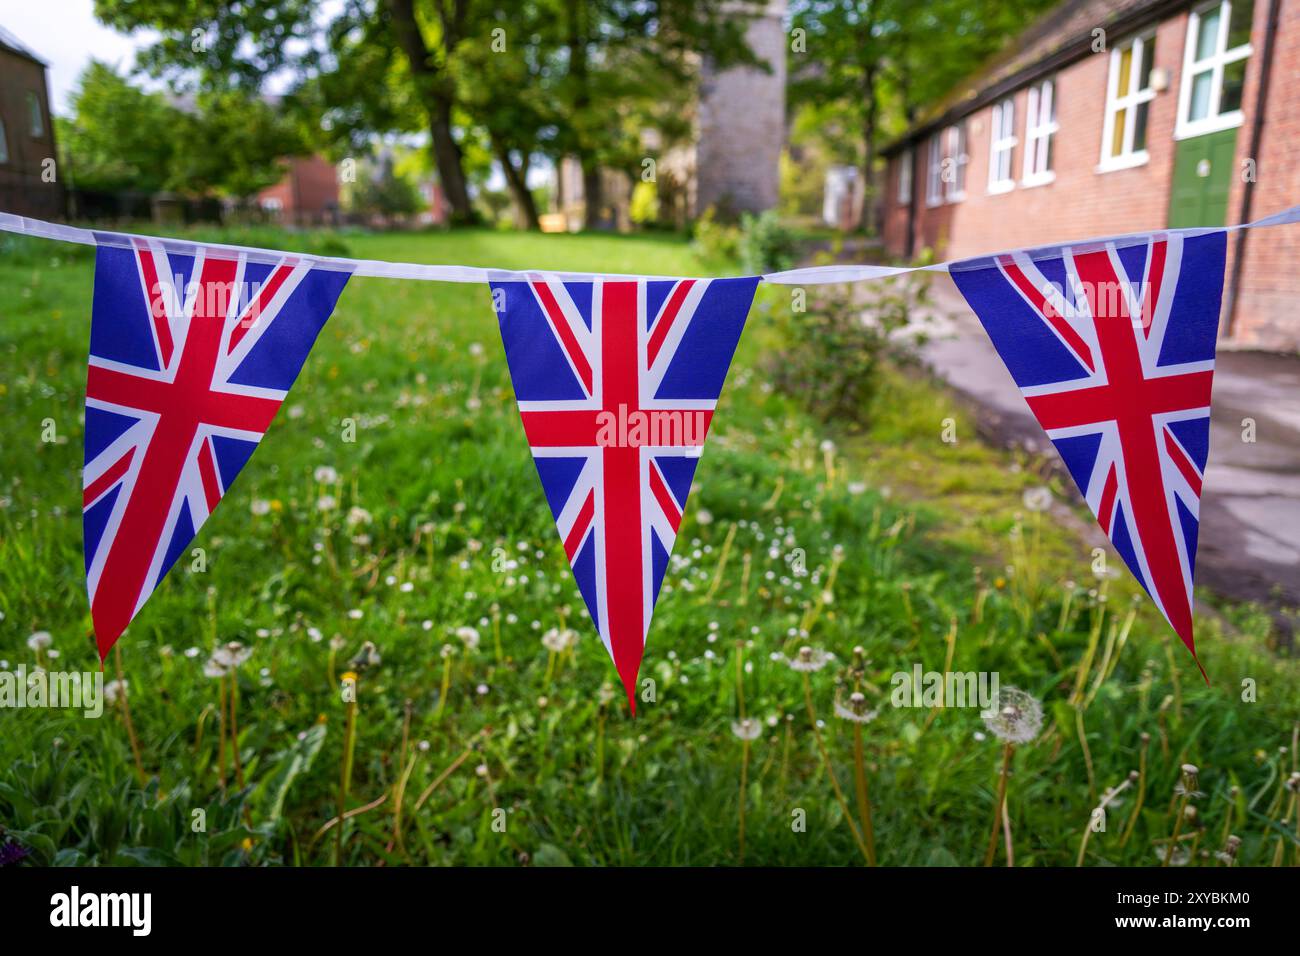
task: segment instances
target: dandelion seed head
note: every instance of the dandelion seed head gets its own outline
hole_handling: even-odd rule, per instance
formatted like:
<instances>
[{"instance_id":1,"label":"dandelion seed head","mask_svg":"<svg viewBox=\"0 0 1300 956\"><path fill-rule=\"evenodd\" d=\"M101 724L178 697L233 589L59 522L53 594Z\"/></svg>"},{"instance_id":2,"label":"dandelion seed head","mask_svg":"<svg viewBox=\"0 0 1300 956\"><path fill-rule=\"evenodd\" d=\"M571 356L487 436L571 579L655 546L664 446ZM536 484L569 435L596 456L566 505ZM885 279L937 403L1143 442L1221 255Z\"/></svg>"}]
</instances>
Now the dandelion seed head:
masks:
<instances>
[{"instance_id":1,"label":"dandelion seed head","mask_svg":"<svg viewBox=\"0 0 1300 956\"><path fill-rule=\"evenodd\" d=\"M1009 743L1023 744L1032 741L1041 730L1043 716L1041 705L1031 694L1013 687L1005 687L1000 690L998 710L996 714L984 717L985 726L999 739Z\"/></svg>"}]
</instances>

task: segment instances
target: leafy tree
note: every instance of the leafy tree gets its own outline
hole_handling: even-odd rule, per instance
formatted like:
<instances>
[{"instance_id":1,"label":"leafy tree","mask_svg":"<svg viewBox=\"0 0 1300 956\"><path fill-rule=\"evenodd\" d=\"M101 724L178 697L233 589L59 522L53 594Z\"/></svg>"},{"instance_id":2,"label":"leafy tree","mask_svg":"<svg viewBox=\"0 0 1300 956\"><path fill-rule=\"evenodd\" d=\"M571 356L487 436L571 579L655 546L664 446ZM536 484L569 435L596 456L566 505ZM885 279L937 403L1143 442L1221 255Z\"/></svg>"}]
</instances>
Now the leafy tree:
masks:
<instances>
[{"instance_id":1,"label":"leafy tree","mask_svg":"<svg viewBox=\"0 0 1300 956\"><path fill-rule=\"evenodd\" d=\"M175 135L177 112L161 94L144 92L131 85L106 64L94 60L85 68L71 102L72 118L62 125L60 140L73 180L80 187L88 190L157 192L169 184L179 140Z\"/></svg>"},{"instance_id":2,"label":"leafy tree","mask_svg":"<svg viewBox=\"0 0 1300 956\"><path fill-rule=\"evenodd\" d=\"M723 66L754 60L743 39L744 16L759 0L720 5L679 0L347 0L328 18L309 0L96 0L96 16L117 29L151 28L161 36L140 58L151 74L210 90L259 90L268 78L292 69L297 81L285 107L321 121L312 134L356 148L366 134L427 129L435 164L456 221L472 220L466 162L487 155L501 165L510 191L527 224L536 224L536 206L527 188L528 168L536 156L577 155L583 167L591 225L602 206L600 170L609 165L629 167L637 160L640 131L648 120L682 132L699 56Z\"/></svg>"},{"instance_id":3,"label":"leafy tree","mask_svg":"<svg viewBox=\"0 0 1300 956\"><path fill-rule=\"evenodd\" d=\"M922 106L941 98L1056 0L890 0L792 0L792 27L803 31L804 49L790 48L791 104L814 118L811 122L824 131L823 141L838 158L860 163L865 184L861 222L867 227L875 204L874 174L882 130L899 132L914 120Z\"/></svg>"},{"instance_id":4,"label":"leafy tree","mask_svg":"<svg viewBox=\"0 0 1300 956\"><path fill-rule=\"evenodd\" d=\"M154 192L166 189L198 194L213 193L242 199L281 179L281 158L307 151L296 125L282 117L272 104L234 91L201 93L182 107L162 94L141 90L103 63L93 61L84 71L71 104L73 116L64 126L62 141L76 185L91 190Z\"/></svg>"}]
</instances>

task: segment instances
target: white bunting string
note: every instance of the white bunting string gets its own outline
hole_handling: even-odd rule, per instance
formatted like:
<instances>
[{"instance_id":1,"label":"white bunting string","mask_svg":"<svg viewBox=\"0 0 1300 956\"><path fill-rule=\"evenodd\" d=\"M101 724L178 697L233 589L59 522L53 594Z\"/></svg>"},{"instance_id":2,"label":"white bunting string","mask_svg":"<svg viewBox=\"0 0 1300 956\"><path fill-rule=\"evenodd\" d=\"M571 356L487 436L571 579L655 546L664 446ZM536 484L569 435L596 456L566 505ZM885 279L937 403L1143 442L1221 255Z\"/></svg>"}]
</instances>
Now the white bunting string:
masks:
<instances>
[{"instance_id":1,"label":"white bunting string","mask_svg":"<svg viewBox=\"0 0 1300 956\"><path fill-rule=\"evenodd\" d=\"M201 248L209 256L220 250L250 262L277 265L289 254L315 268L346 272L353 276L465 283L485 283L527 279L541 272L560 281L591 281L597 279L640 279L673 281L689 277L508 269L392 262L285 252L266 249L81 228L0 212L0 231L86 245L133 249L137 242L148 240L172 254L193 255ZM1021 250L1011 250L917 267L897 267L873 265L836 265L805 267L763 274L762 280L777 285L813 285L870 281L917 272L949 272L959 269L984 268L989 258L1020 252L1032 259L1055 258L1066 245L1077 253L1109 246L1119 248L1146 243L1151 235L1178 235L1186 237L1300 222L1300 205L1252 222L1225 227L1201 227L1155 230L1055 244Z\"/></svg>"}]
</instances>

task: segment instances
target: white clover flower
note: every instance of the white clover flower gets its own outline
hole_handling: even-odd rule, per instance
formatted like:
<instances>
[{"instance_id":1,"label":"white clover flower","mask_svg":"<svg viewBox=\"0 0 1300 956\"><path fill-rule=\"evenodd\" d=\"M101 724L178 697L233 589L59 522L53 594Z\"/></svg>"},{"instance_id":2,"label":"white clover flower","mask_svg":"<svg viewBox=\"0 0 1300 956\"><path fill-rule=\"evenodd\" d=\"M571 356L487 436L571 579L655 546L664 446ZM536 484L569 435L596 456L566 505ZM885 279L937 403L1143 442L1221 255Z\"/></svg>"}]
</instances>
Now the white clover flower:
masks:
<instances>
[{"instance_id":1,"label":"white clover flower","mask_svg":"<svg viewBox=\"0 0 1300 956\"><path fill-rule=\"evenodd\" d=\"M741 720L732 722L731 727L732 733L741 740L750 741L754 740L761 736L763 728L762 722L754 718L746 718Z\"/></svg>"},{"instance_id":2,"label":"white clover flower","mask_svg":"<svg viewBox=\"0 0 1300 956\"><path fill-rule=\"evenodd\" d=\"M1043 717L1041 704L1031 695L1014 687L1005 687L1000 690L997 714L984 717L985 726L997 737L1005 742L1022 744L1032 741L1041 730Z\"/></svg>"},{"instance_id":3,"label":"white clover flower","mask_svg":"<svg viewBox=\"0 0 1300 956\"><path fill-rule=\"evenodd\" d=\"M339 477L337 471L332 467L327 465L317 466L313 474L315 482L323 484L333 484L337 482Z\"/></svg>"},{"instance_id":4,"label":"white clover flower","mask_svg":"<svg viewBox=\"0 0 1300 956\"><path fill-rule=\"evenodd\" d=\"M32 650L38 653L50 647L52 643L52 635L46 631L38 631L30 635L27 639L27 646Z\"/></svg>"}]
</instances>

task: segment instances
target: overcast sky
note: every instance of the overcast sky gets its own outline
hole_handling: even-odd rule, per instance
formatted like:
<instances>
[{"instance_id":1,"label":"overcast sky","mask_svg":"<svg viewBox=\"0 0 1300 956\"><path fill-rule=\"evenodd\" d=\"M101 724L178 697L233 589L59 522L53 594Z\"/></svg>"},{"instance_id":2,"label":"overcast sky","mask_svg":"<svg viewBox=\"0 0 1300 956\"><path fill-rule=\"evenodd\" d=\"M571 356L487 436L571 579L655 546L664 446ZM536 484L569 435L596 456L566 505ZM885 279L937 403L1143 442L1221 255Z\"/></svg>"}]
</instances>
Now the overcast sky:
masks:
<instances>
[{"instance_id":1,"label":"overcast sky","mask_svg":"<svg viewBox=\"0 0 1300 956\"><path fill-rule=\"evenodd\" d=\"M49 65L48 76L52 107L55 112L66 115L70 95L82 70L93 57L117 66L121 73L133 66L135 49L148 43L148 34L140 33L133 37L121 34L100 24L93 15L93 0L0 0L0 25L16 36L19 41Z\"/></svg>"}]
</instances>

